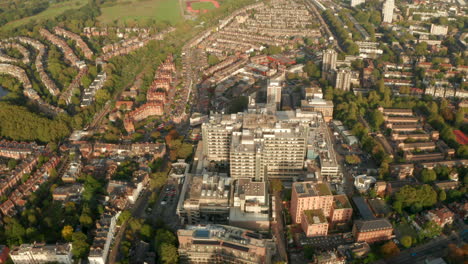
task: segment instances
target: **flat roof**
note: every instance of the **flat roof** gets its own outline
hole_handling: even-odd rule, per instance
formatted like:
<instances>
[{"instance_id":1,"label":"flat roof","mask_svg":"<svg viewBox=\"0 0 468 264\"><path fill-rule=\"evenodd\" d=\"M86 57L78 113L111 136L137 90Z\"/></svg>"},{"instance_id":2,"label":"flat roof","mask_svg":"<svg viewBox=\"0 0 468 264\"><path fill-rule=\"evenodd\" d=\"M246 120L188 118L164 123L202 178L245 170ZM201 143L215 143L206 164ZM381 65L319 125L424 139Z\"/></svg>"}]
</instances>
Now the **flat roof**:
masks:
<instances>
[{"instance_id":1,"label":"flat roof","mask_svg":"<svg viewBox=\"0 0 468 264\"><path fill-rule=\"evenodd\" d=\"M371 220L375 219L375 217L366 201L363 197L359 196L354 196L352 199L358 210L363 219L367 220Z\"/></svg>"}]
</instances>

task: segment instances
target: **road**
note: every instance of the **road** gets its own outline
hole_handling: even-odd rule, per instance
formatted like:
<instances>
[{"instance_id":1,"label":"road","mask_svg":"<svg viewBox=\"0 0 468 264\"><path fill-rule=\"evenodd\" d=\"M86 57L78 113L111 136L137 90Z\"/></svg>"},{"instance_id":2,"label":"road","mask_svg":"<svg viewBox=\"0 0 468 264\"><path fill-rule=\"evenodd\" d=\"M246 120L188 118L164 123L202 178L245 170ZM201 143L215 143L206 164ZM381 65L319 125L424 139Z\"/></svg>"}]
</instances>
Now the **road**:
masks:
<instances>
[{"instance_id":1,"label":"road","mask_svg":"<svg viewBox=\"0 0 468 264\"><path fill-rule=\"evenodd\" d=\"M318 10L317 9L315 5L311 0L306 0L308 1L305 1L307 7L309 7L309 11L313 13L319 19L322 26L322 28L324 28L328 37L333 37L334 40L333 41L334 46L339 50L337 51L343 52L343 51L339 45L339 44L336 37L331 31L328 26L328 25L324 20L322 16Z\"/></svg>"},{"instance_id":2,"label":"road","mask_svg":"<svg viewBox=\"0 0 468 264\"><path fill-rule=\"evenodd\" d=\"M336 136L333 135L333 131L331 131L330 127L328 127L330 135L331 140L335 151L337 163L339 164L340 168L340 170L343 174L344 180L344 184L342 184L344 193L345 193L350 197L352 197L354 193L354 179L349 170L345 165L345 161L344 156L340 153L339 148L340 148L340 144L341 143L337 142Z\"/></svg>"},{"instance_id":3,"label":"road","mask_svg":"<svg viewBox=\"0 0 468 264\"><path fill-rule=\"evenodd\" d=\"M122 238L125 233L126 228L128 223L127 221L119 228L116 235L115 235L113 243L109 252L108 263L112 264L117 262L119 258L119 254L120 250L119 249ZM139 197L135 203L130 209L133 217L140 218L144 216L145 212L145 208L149 199L151 192L145 189L143 189Z\"/></svg>"},{"instance_id":4,"label":"road","mask_svg":"<svg viewBox=\"0 0 468 264\"><path fill-rule=\"evenodd\" d=\"M282 200L279 193L278 192L274 194L275 200L275 205L276 211L274 212L276 215L276 222L272 222L272 228L274 231L275 240L279 254L281 257L283 261L288 262L288 257L286 247L286 242L284 234L283 212L282 201Z\"/></svg>"},{"instance_id":5,"label":"road","mask_svg":"<svg viewBox=\"0 0 468 264\"><path fill-rule=\"evenodd\" d=\"M424 261L428 256L435 257L441 257L445 255L449 243L455 243L459 242L459 236L455 234L448 237L444 235L429 242L423 245L418 246L414 248L403 251L396 257L390 259L385 262L388 264L412 264Z\"/></svg>"}]
</instances>

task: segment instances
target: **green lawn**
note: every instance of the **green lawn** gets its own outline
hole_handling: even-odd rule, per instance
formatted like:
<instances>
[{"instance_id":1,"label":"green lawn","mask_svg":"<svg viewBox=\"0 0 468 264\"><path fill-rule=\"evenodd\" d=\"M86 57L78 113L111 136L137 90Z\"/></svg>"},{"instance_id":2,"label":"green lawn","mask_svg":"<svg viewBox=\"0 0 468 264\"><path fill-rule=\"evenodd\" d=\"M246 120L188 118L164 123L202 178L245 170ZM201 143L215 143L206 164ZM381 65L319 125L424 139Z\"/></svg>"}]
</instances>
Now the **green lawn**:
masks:
<instances>
[{"instance_id":1,"label":"green lawn","mask_svg":"<svg viewBox=\"0 0 468 264\"><path fill-rule=\"evenodd\" d=\"M50 5L50 7L44 11L40 13L33 16L23 18L18 20L12 21L8 23L1 28L5 29L12 29L22 25L26 24L32 20L38 21L47 19L55 17L59 15L68 10L77 9L85 5L89 0L71 0L69 1Z\"/></svg>"},{"instance_id":2,"label":"green lawn","mask_svg":"<svg viewBox=\"0 0 468 264\"><path fill-rule=\"evenodd\" d=\"M414 239L417 238L417 233L415 229L408 223L403 223L399 224L397 228L401 235L401 237L400 238L407 235L413 237Z\"/></svg>"},{"instance_id":3,"label":"green lawn","mask_svg":"<svg viewBox=\"0 0 468 264\"><path fill-rule=\"evenodd\" d=\"M214 4L210 2L195 2L197 3L192 3L191 5L194 11L195 10L210 10L215 8Z\"/></svg>"},{"instance_id":4,"label":"green lawn","mask_svg":"<svg viewBox=\"0 0 468 264\"><path fill-rule=\"evenodd\" d=\"M119 0L117 4L101 8L101 15L98 19L101 23L112 24L115 20L122 22L133 20L139 21L149 19L154 19L157 21L168 21L173 24L174 24L182 20L181 12L179 2L179 0Z\"/></svg>"}]
</instances>

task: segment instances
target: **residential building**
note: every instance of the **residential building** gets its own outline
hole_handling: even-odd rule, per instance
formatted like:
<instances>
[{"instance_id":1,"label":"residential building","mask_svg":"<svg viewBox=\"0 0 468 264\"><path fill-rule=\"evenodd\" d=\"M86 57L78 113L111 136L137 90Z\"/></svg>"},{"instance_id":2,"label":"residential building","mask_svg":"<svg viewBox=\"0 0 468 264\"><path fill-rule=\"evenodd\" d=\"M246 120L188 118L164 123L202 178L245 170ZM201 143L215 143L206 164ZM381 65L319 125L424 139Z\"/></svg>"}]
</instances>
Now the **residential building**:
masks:
<instances>
[{"instance_id":1,"label":"residential building","mask_svg":"<svg viewBox=\"0 0 468 264\"><path fill-rule=\"evenodd\" d=\"M377 219L373 220L359 220L355 221L353 228L353 234L357 242L361 242L374 243L374 242L390 240L393 236L393 227L391 223L386 219Z\"/></svg>"},{"instance_id":2,"label":"residential building","mask_svg":"<svg viewBox=\"0 0 468 264\"><path fill-rule=\"evenodd\" d=\"M431 24L431 27L430 31L431 35L435 35L446 36L448 32L448 26L440 25Z\"/></svg>"},{"instance_id":3,"label":"residential building","mask_svg":"<svg viewBox=\"0 0 468 264\"><path fill-rule=\"evenodd\" d=\"M208 123L202 124L203 150L207 160L225 164L230 163L231 177L238 178L254 178L258 180L266 177L273 178L290 179L301 174L303 169L306 152L307 137L311 121L309 117L301 115L293 111L278 111L275 115L251 112L228 115L213 115Z\"/></svg>"},{"instance_id":4,"label":"residential building","mask_svg":"<svg viewBox=\"0 0 468 264\"><path fill-rule=\"evenodd\" d=\"M267 89L267 106L270 106L276 110L280 110L281 101L282 85L280 80L276 79L270 79L268 80Z\"/></svg>"},{"instance_id":5,"label":"residential building","mask_svg":"<svg viewBox=\"0 0 468 264\"><path fill-rule=\"evenodd\" d=\"M349 91L351 87L351 77L352 73L350 69L340 69L336 71L335 84L335 88L338 89L346 91Z\"/></svg>"},{"instance_id":6,"label":"residential building","mask_svg":"<svg viewBox=\"0 0 468 264\"><path fill-rule=\"evenodd\" d=\"M434 221L438 226L443 227L448 224L452 224L454 220L455 215L451 210L444 206L444 207L436 209L430 210L427 212L425 216L428 221Z\"/></svg>"},{"instance_id":7,"label":"residential building","mask_svg":"<svg viewBox=\"0 0 468 264\"><path fill-rule=\"evenodd\" d=\"M316 209L312 210L306 210L302 211L301 216L301 226L305 233L307 237L320 236L327 236L328 232L329 225L327 219L324 214L322 209Z\"/></svg>"},{"instance_id":8,"label":"residential building","mask_svg":"<svg viewBox=\"0 0 468 264\"><path fill-rule=\"evenodd\" d=\"M315 254L313 263L311 264L343 264L347 263L345 255L340 255L338 252L334 251L325 251L327 252L323 252Z\"/></svg>"},{"instance_id":9,"label":"residential building","mask_svg":"<svg viewBox=\"0 0 468 264\"><path fill-rule=\"evenodd\" d=\"M72 184L70 185L60 186L54 189L52 196L54 201L60 201L65 202L70 201L75 202L81 199L81 194L83 191L83 184Z\"/></svg>"},{"instance_id":10,"label":"residential building","mask_svg":"<svg viewBox=\"0 0 468 264\"><path fill-rule=\"evenodd\" d=\"M17 247L13 248L10 252L10 257L12 261L16 264L33 264L50 263L71 264L73 263L72 254L72 243L58 244L33 243L35 244L23 244Z\"/></svg>"},{"instance_id":11,"label":"residential building","mask_svg":"<svg viewBox=\"0 0 468 264\"><path fill-rule=\"evenodd\" d=\"M326 73L332 71L336 69L336 64L338 55L336 51L333 49L328 49L323 52L322 65L322 73Z\"/></svg>"},{"instance_id":12,"label":"residential building","mask_svg":"<svg viewBox=\"0 0 468 264\"><path fill-rule=\"evenodd\" d=\"M392 23L393 19L393 14L395 6L395 4L394 0L386 0L384 4L383 3L382 14L382 18L383 18L382 22L385 23Z\"/></svg>"},{"instance_id":13,"label":"residential building","mask_svg":"<svg viewBox=\"0 0 468 264\"><path fill-rule=\"evenodd\" d=\"M241 120L242 122L241 116L234 114L232 115L220 115L210 116L209 122L202 124L202 128L203 148L204 154L209 161L214 161L224 163L229 163L231 140L233 131L239 131L242 125Z\"/></svg>"},{"instance_id":14,"label":"residential building","mask_svg":"<svg viewBox=\"0 0 468 264\"><path fill-rule=\"evenodd\" d=\"M337 224L341 224L346 223L351 221L352 217L353 210L351 205L347 196L343 194L339 195L336 195L332 198L334 199L333 203L332 212L330 218L331 226L335 228Z\"/></svg>"},{"instance_id":15,"label":"residential building","mask_svg":"<svg viewBox=\"0 0 468 264\"><path fill-rule=\"evenodd\" d=\"M111 243L112 243L116 230L117 220L121 211L115 212L111 210L107 210L96 223L96 227L94 231L95 235L88 257L89 264L103 264L107 263L107 259Z\"/></svg>"},{"instance_id":16,"label":"residential building","mask_svg":"<svg viewBox=\"0 0 468 264\"><path fill-rule=\"evenodd\" d=\"M291 209L290 209L293 222L296 223L302 223L302 212L305 210L315 210L322 209L325 217L330 217L332 210L334 199L328 183L306 182L297 182L293 183L292 190L291 205Z\"/></svg>"},{"instance_id":17,"label":"residential building","mask_svg":"<svg viewBox=\"0 0 468 264\"><path fill-rule=\"evenodd\" d=\"M414 164L410 163L406 163L408 164L395 164L390 166L390 174L399 180L403 180L413 175L414 168Z\"/></svg>"},{"instance_id":18,"label":"residential building","mask_svg":"<svg viewBox=\"0 0 468 264\"><path fill-rule=\"evenodd\" d=\"M240 263L251 264L264 263L266 264L271 263L271 256L276 252L275 244L273 240L263 238L260 234L248 230L230 226L218 225L209 225L205 226L188 226L184 229L179 229L177 235L179 242L179 254L181 263Z\"/></svg>"},{"instance_id":19,"label":"residential building","mask_svg":"<svg viewBox=\"0 0 468 264\"><path fill-rule=\"evenodd\" d=\"M354 7L355 7L361 4L365 3L365 0L351 0L351 6Z\"/></svg>"},{"instance_id":20,"label":"residential building","mask_svg":"<svg viewBox=\"0 0 468 264\"><path fill-rule=\"evenodd\" d=\"M248 130L241 132L233 132L232 139L232 143L230 153L230 174L232 178L249 178L259 180L264 177L263 153L263 145L259 142L254 140L254 135L249 131Z\"/></svg>"}]
</instances>

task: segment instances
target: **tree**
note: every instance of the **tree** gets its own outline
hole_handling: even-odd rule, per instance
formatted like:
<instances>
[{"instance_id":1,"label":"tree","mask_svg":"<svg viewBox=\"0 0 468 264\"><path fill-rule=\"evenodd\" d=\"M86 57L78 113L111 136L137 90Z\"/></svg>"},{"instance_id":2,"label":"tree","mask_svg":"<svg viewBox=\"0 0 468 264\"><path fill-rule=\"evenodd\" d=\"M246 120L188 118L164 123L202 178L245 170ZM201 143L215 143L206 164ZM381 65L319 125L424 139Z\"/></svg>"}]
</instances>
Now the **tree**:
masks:
<instances>
[{"instance_id":1,"label":"tree","mask_svg":"<svg viewBox=\"0 0 468 264\"><path fill-rule=\"evenodd\" d=\"M373 128L377 130L381 127L380 126L384 123L384 117L382 113L383 112L377 111L379 110L374 110L371 114L370 118L370 122Z\"/></svg>"},{"instance_id":2,"label":"tree","mask_svg":"<svg viewBox=\"0 0 468 264\"><path fill-rule=\"evenodd\" d=\"M447 196L445 191L443 190L442 189L439 193L439 194L438 198L440 202L442 202L446 200Z\"/></svg>"},{"instance_id":3,"label":"tree","mask_svg":"<svg viewBox=\"0 0 468 264\"><path fill-rule=\"evenodd\" d=\"M182 143L182 145L178 148L177 153L177 157L182 159L186 159L187 158L192 154L193 150L193 146L191 144L187 143Z\"/></svg>"},{"instance_id":4,"label":"tree","mask_svg":"<svg viewBox=\"0 0 468 264\"><path fill-rule=\"evenodd\" d=\"M354 155L346 155L345 158L346 163L351 164L357 164L361 162L360 158L358 157L360 156Z\"/></svg>"},{"instance_id":5,"label":"tree","mask_svg":"<svg viewBox=\"0 0 468 264\"><path fill-rule=\"evenodd\" d=\"M450 264L465 263L468 256L468 244L462 245L464 246L459 247L455 244L452 244L452 243L448 245L448 255L447 257Z\"/></svg>"},{"instance_id":6,"label":"tree","mask_svg":"<svg viewBox=\"0 0 468 264\"><path fill-rule=\"evenodd\" d=\"M429 183L435 181L437 178L437 176L434 170L424 169L423 170L421 173L421 180L425 183Z\"/></svg>"},{"instance_id":7,"label":"tree","mask_svg":"<svg viewBox=\"0 0 468 264\"><path fill-rule=\"evenodd\" d=\"M304 258L308 259L309 260L313 260L313 258L315 254L315 252L314 247L310 246L311 245L306 245L303 250L304 254Z\"/></svg>"},{"instance_id":8,"label":"tree","mask_svg":"<svg viewBox=\"0 0 468 264\"><path fill-rule=\"evenodd\" d=\"M415 55L420 56L425 56L427 52L427 43L425 42L421 42L415 45Z\"/></svg>"},{"instance_id":9,"label":"tree","mask_svg":"<svg viewBox=\"0 0 468 264\"><path fill-rule=\"evenodd\" d=\"M25 229L18 220L13 218L8 218L10 219L5 219L6 224L5 229L5 235L10 245L11 244L21 244L23 243L23 239L26 234L26 230Z\"/></svg>"},{"instance_id":10,"label":"tree","mask_svg":"<svg viewBox=\"0 0 468 264\"><path fill-rule=\"evenodd\" d=\"M151 226L147 224L145 224L141 226L140 231L140 235L145 239L143 240L148 241L152 236L153 230Z\"/></svg>"},{"instance_id":11,"label":"tree","mask_svg":"<svg viewBox=\"0 0 468 264\"><path fill-rule=\"evenodd\" d=\"M179 259L177 248L174 245L166 243L162 243L164 244L161 244L158 254L160 258L161 263L166 264L174 264L178 263L178 259Z\"/></svg>"},{"instance_id":12,"label":"tree","mask_svg":"<svg viewBox=\"0 0 468 264\"><path fill-rule=\"evenodd\" d=\"M97 91L95 97L97 103L99 104L103 104L107 102L107 101L111 99L111 96L109 92L105 89L101 89Z\"/></svg>"},{"instance_id":13,"label":"tree","mask_svg":"<svg viewBox=\"0 0 468 264\"><path fill-rule=\"evenodd\" d=\"M157 249L164 243L171 244L175 244L177 240L175 236L171 231L164 229L158 229L156 232L155 241L155 245Z\"/></svg>"},{"instance_id":14,"label":"tree","mask_svg":"<svg viewBox=\"0 0 468 264\"><path fill-rule=\"evenodd\" d=\"M84 226L89 228L90 227L91 227L93 223L93 219L87 214L86 213L82 213L79 219L80 223Z\"/></svg>"},{"instance_id":15,"label":"tree","mask_svg":"<svg viewBox=\"0 0 468 264\"><path fill-rule=\"evenodd\" d=\"M117 220L117 224L120 225L121 225L127 221L131 218L131 212L128 210L124 210L119 216Z\"/></svg>"},{"instance_id":16,"label":"tree","mask_svg":"<svg viewBox=\"0 0 468 264\"><path fill-rule=\"evenodd\" d=\"M411 236L405 235L407 236L403 236L400 241L402 245L406 248L410 248L412 244L413 240Z\"/></svg>"},{"instance_id":17,"label":"tree","mask_svg":"<svg viewBox=\"0 0 468 264\"><path fill-rule=\"evenodd\" d=\"M344 48L345 48L347 54L352 55L357 55L359 52L359 46L351 40L346 40L344 44Z\"/></svg>"},{"instance_id":18,"label":"tree","mask_svg":"<svg viewBox=\"0 0 468 264\"><path fill-rule=\"evenodd\" d=\"M213 66L219 63L219 60L217 56L213 54L210 54L208 57L208 64L211 66Z\"/></svg>"},{"instance_id":19,"label":"tree","mask_svg":"<svg viewBox=\"0 0 468 264\"><path fill-rule=\"evenodd\" d=\"M17 165L17 161L14 159L10 159L8 162L8 169L10 170L14 170Z\"/></svg>"},{"instance_id":20,"label":"tree","mask_svg":"<svg viewBox=\"0 0 468 264\"><path fill-rule=\"evenodd\" d=\"M390 241L381 246L380 251L384 258L390 258L396 256L400 254L400 251L398 247L393 241Z\"/></svg>"},{"instance_id":21,"label":"tree","mask_svg":"<svg viewBox=\"0 0 468 264\"><path fill-rule=\"evenodd\" d=\"M75 258L82 258L86 256L89 250L89 245L86 241L87 238L85 234L81 232L74 232L72 236L72 252Z\"/></svg>"},{"instance_id":22,"label":"tree","mask_svg":"<svg viewBox=\"0 0 468 264\"><path fill-rule=\"evenodd\" d=\"M283 184L281 180L277 179L272 179L270 182L272 190L276 193L277 192L281 192L283 189Z\"/></svg>"},{"instance_id":23,"label":"tree","mask_svg":"<svg viewBox=\"0 0 468 264\"><path fill-rule=\"evenodd\" d=\"M463 124L464 120L464 111L461 107L460 109L458 109L455 115L455 126L459 127Z\"/></svg>"},{"instance_id":24,"label":"tree","mask_svg":"<svg viewBox=\"0 0 468 264\"><path fill-rule=\"evenodd\" d=\"M427 221L423 226L423 230L419 232L420 239L422 240L426 238L432 239L433 238L441 234L442 230L442 227L441 227L436 223L433 221Z\"/></svg>"},{"instance_id":25,"label":"tree","mask_svg":"<svg viewBox=\"0 0 468 264\"><path fill-rule=\"evenodd\" d=\"M74 231L72 226L68 225L65 225L67 226L63 226L65 227L63 228L61 233L63 238L68 241L72 241L73 231Z\"/></svg>"}]
</instances>

